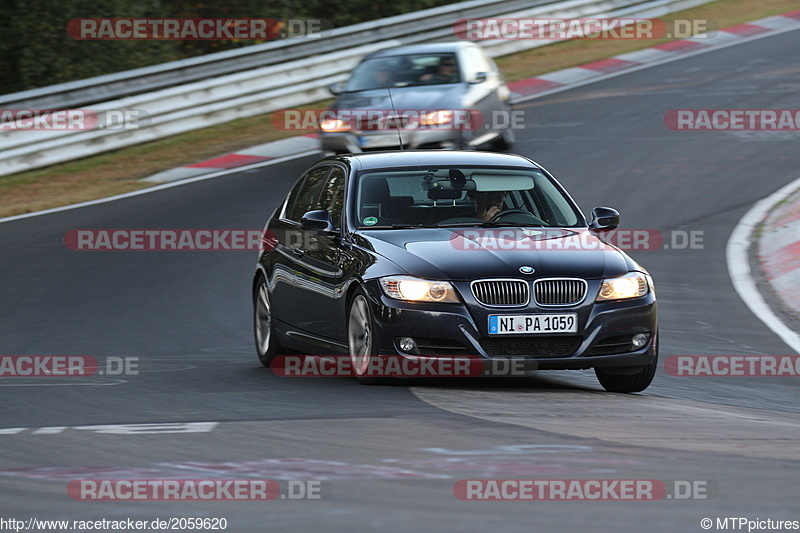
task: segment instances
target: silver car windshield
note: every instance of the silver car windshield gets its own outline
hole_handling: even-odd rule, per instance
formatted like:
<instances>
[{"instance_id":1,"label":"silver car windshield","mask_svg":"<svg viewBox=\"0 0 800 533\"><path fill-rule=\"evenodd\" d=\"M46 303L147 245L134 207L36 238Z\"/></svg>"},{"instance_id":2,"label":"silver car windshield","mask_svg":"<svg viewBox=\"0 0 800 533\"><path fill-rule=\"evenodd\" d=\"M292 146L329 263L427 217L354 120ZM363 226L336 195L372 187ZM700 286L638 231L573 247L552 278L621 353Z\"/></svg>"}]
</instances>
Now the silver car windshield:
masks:
<instances>
[{"instance_id":1,"label":"silver car windshield","mask_svg":"<svg viewBox=\"0 0 800 533\"><path fill-rule=\"evenodd\" d=\"M352 92L390 87L397 87L457 83L461 81L458 65L455 54L417 54L412 55L381 57L365 60L355 68L344 88L345 92Z\"/></svg>"},{"instance_id":2,"label":"silver car windshield","mask_svg":"<svg viewBox=\"0 0 800 533\"><path fill-rule=\"evenodd\" d=\"M480 225L497 225L551 227L576 227L584 224L583 217L555 184L542 171L531 169L472 167L423 169L416 167L369 171L362 171L359 175L351 209L356 215L358 228L386 229L408 227L466 227Z\"/></svg>"}]
</instances>

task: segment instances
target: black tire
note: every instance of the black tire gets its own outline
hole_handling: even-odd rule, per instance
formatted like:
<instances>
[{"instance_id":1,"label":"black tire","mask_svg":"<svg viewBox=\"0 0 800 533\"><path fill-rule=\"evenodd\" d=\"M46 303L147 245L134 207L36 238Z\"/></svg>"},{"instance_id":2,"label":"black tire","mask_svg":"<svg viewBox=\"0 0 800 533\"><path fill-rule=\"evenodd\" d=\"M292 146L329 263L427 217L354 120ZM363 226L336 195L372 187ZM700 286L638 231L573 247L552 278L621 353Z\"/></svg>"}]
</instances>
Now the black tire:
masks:
<instances>
[{"instance_id":1,"label":"black tire","mask_svg":"<svg viewBox=\"0 0 800 533\"><path fill-rule=\"evenodd\" d=\"M375 338L375 328L372 310L365 292L359 287L354 292L349 304L347 316L347 329L348 351L354 376L361 383L367 385L376 385L385 383L387 378L379 377L370 377L366 376L370 356L374 356Z\"/></svg>"},{"instance_id":2,"label":"black tire","mask_svg":"<svg viewBox=\"0 0 800 533\"><path fill-rule=\"evenodd\" d=\"M514 148L515 138L513 132L510 128L507 128L502 130L500 134L492 143L492 149L496 151L508 151Z\"/></svg>"},{"instance_id":3,"label":"black tire","mask_svg":"<svg viewBox=\"0 0 800 533\"><path fill-rule=\"evenodd\" d=\"M258 276L253 296L254 312L254 330L256 349L259 361L266 367L269 367L272 360L284 350L277 341L272 322L271 311L271 304L269 298L269 293L265 279L262 275Z\"/></svg>"},{"instance_id":4,"label":"black tire","mask_svg":"<svg viewBox=\"0 0 800 533\"><path fill-rule=\"evenodd\" d=\"M640 392L646 389L651 383L655 375L658 364L658 358L656 355L650 364L644 366L625 368L625 367L613 370L606 370L595 367L595 373L598 380L605 390L610 392L627 393Z\"/></svg>"}]
</instances>

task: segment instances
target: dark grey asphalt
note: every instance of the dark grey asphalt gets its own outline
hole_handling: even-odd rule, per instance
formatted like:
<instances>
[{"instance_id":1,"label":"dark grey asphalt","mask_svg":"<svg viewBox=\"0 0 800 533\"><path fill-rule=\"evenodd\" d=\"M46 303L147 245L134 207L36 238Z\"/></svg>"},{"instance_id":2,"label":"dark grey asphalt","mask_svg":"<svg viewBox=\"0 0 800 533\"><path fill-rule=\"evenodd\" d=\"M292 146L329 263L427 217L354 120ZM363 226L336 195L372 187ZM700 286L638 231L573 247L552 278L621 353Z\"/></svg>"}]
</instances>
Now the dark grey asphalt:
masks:
<instances>
[{"instance_id":1,"label":"dark grey asphalt","mask_svg":"<svg viewBox=\"0 0 800 533\"><path fill-rule=\"evenodd\" d=\"M365 387L348 380L293 380L276 377L257 363L251 340L249 288L254 252L72 252L61 241L67 230L86 228L211 228L258 229L312 157L110 203L0 224L0 355L139 356L143 373L118 381L106 376L79 381L0 379L0 428L71 427L48 435L28 429L0 434L0 517L69 519L188 516L227 517L230 531L700 531L700 518L734 516L799 520L797 460L760 459L727 452L683 452L667 448L630 446L483 420L439 409L419 400L407 386ZM529 128L519 132L516 151L536 159L557 176L587 213L596 204L620 209L624 228L703 231L704 250L632 252L655 277L659 299L662 357L679 354L790 354L789 348L752 315L733 290L724 260L729 234L750 205L799 175L798 137L669 131L661 121L667 110L679 108L797 108L800 32L791 32L566 91L524 104ZM191 477L208 476L208 464L232 477L329 479L334 493L324 501L248 503L75 502L65 494L68 480L104 477L175 477L187 462L206 464ZM705 479L718 484L719 496L705 502L460 502L452 494L454 480L473 477ZM790 425L800 411L798 380L790 378L675 378L661 372L645 394L659 401L684 400L785 414ZM549 373L531 381L469 383L477 393L526 390L547 400L549 393L590 394L600 388L583 373ZM211 432L113 436L77 426L162 422L221 422ZM596 395L596 417L604 416L604 396ZM544 453L534 445L563 446L558 453ZM709 433L724 442L725 433L709 426ZM131 469L133 473L108 473L111 468ZM523 452L503 447L526 444Z\"/></svg>"}]
</instances>

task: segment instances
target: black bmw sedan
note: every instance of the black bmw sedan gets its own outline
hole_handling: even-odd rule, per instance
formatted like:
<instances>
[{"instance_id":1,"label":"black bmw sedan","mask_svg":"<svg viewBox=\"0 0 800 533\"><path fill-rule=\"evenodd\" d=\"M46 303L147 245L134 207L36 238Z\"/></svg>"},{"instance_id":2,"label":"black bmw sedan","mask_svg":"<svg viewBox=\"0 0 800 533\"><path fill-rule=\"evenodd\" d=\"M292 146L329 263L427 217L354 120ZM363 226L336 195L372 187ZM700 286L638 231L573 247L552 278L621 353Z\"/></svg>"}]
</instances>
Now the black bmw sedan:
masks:
<instances>
[{"instance_id":1,"label":"black bmw sedan","mask_svg":"<svg viewBox=\"0 0 800 533\"><path fill-rule=\"evenodd\" d=\"M652 381L657 366L658 338L656 299L652 280L647 271L602 236L619 225L619 213L607 207L594 208L589 222L565 190L544 168L524 157L507 154L455 151L406 151L340 155L322 159L305 172L267 222L253 285L256 345L260 361L267 366L278 356L292 349L309 354L348 354L355 376L367 383L369 361L388 357L414 360L462 356L488 363L513 360L525 375L543 369L593 369L603 388L614 392L643 391Z\"/></svg>"}]
</instances>

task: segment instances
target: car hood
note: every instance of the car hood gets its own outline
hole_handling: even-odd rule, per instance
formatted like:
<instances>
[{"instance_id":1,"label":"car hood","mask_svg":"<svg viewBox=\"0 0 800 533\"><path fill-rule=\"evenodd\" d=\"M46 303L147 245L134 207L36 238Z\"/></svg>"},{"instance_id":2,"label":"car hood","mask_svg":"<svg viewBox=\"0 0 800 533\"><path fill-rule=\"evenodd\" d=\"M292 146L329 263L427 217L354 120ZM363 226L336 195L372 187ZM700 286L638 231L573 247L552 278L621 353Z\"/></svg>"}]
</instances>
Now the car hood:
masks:
<instances>
[{"instance_id":1,"label":"car hood","mask_svg":"<svg viewBox=\"0 0 800 533\"><path fill-rule=\"evenodd\" d=\"M525 276L531 279L546 277L573 277L592 279L619 276L635 268L635 264L620 250L606 243L586 229L490 228L461 229L424 229L361 231L374 251L392 261L409 274L429 279L466 280L501 277L522 277L520 267L531 267L535 271Z\"/></svg>"},{"instance_id":2,"label":"car hood","mask_svg":"<svg viewBox=\"0 0 800 533\"><path fill-rule=\"evenodd\" d=\"M402 87L391 88L391 100L386 89L380 89L341 94L333 104L332 109L353 109L406 110L462 109L461 97L465 91L461 84L447 84L445 85L433 85Z\"/></svg>"}]
</instances>

